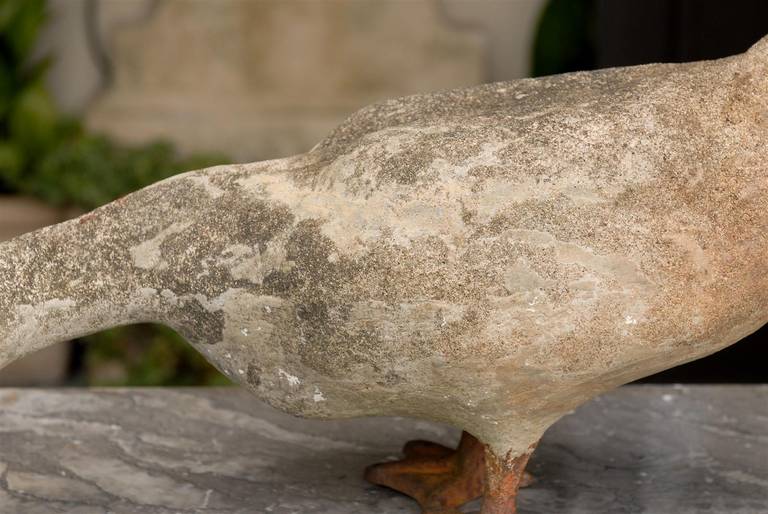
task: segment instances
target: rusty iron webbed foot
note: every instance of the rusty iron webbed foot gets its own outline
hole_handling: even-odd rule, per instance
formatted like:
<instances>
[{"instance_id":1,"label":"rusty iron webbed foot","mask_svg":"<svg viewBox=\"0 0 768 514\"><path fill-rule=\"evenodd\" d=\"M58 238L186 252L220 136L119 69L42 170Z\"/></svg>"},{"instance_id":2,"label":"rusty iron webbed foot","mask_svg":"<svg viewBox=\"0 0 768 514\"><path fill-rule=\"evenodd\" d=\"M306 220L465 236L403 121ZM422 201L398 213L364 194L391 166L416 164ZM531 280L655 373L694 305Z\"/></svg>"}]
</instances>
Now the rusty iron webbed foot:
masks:
<instances>
[{"instance_id":1,"label":"rusty iron webbed foot","mask_svg":"<svg viewBox=\"0 0 768 514\"><path fill-rule=\"evenodd\" d=\"M411 497L420 504L423 514L458 514L460 506L485 494L486 498L483 508L483 514L490 508L489 512L503 514L514 513L514 499L518 487L529 485L532 477L523 471L525 462L518 464L513 471L516 475L510 479L503 472L504 466L497 463L495 457L486 458L487 449L481 442L465 431L456 450L429 441L410 441L403 448L404 459L398 461L376 464L366 468L365 479L374 484L388 487ZM490 471L491 481L486 479Z\"/></svg>"}]
</instances>

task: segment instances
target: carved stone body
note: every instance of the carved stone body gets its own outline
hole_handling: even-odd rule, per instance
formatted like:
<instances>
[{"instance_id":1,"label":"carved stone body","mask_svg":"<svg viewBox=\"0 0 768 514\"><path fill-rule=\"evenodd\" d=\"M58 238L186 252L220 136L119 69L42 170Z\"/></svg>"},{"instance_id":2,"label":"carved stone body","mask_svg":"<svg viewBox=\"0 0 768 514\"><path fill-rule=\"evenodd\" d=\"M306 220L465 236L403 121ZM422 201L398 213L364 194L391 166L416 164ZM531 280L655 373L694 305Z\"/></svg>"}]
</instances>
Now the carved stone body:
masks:
<instances>
[{"instance_id":1,"label":"carved stone body","mask_svg":"<svg viewBox=\"0 0 768 514\"><path fill-rule=\"evenodd\" d=\"M53 226L0 245L0 360L4 363L47 344L119 324L154 320L174 327L219 368L273 405L301 416L405 415L447 422L473 433L499 456L523 455L551 423L591 397L620 384L717 351L768 322L768 43L765 39L745 55L710 62L654 65L531 79L393 100L360 110L309 153L280 160L195 171L161 182L71 222Z\"/></svg>"}]
</instances>

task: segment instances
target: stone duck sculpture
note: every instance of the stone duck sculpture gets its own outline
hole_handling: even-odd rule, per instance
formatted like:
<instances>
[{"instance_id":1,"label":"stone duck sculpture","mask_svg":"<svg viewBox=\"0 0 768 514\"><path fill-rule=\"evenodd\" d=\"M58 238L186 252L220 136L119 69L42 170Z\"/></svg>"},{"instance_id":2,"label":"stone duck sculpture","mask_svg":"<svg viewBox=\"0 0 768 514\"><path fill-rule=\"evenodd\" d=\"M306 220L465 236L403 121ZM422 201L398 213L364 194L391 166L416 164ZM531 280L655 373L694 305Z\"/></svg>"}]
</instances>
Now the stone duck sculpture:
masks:
<instances>
[{"instance_id":1,"label":"stone duck sculpture","mask_svg":"<svg viewBox=\"0 0 768 514\"><path fill-rule=\"evenodd\" d=\"M713 353L759 328L768 318L768 38L744 54L711 62L649 65L523 80L386 101L359 111L307 154L271 161L211 168L170 178L76 219L0 244L0 360L3 364L50 344L122 324L157 321L174 328L219 369L274 406L300 416L336 418L377 415L410 416L449 423L466 430L457 451L422 441L407 444L404 460L371 466L366 478L414 496L427 513L452 512L469 499L484 495L483 514L512 513L527 460L546 428L588 399L626 382Z\"/></svg>"}]
</instances>

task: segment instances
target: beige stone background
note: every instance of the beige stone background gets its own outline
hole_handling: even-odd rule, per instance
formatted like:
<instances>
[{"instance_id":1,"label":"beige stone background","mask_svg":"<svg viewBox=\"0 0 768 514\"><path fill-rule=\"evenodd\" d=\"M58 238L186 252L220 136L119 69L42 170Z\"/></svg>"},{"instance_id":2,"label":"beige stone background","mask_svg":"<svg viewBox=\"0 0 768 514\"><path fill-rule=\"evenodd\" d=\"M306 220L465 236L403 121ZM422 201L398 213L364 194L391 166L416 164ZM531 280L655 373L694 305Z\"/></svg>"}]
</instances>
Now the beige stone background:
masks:
<instances>
[{"instance_id":1,"label":"beige stone background","mask_svg":"<svg viewBox=\"0 0 768 514\"><path fill-rule=\"evenodd\" d=\"M544 0L100 0L94 12L87 13L88 0L52 0L52 23L41 48L57 57L49 82L62 109L87 116L89 126L128 142L140 142L159 137L171 139L184 151L222 151L238 161L273 158L308 150L334 126L359 107L384 98L527 76L532 32Z\"/></svg>"},{"instance_id":2,"label":"beige stone background","mask_svg":"<svg viewBox=\"0 0 768 514\"><path fill-rule=\"evenodd\" d=\"M84 117L88 127L130 144L161 138L174 142L182 152L221 152L235 161L272 159L309 150L331 129L359 107L387 98L528 76L533 33L545 0L49 0L50 20L40 42L39 53L54 56L47 83L62 111ZM0 371L0 385L41 385L58 383L66 375L67 346L58 345ZM60 220L67 215L24 200L0 198L0 240Z\"/></svg>"}]
</instances>

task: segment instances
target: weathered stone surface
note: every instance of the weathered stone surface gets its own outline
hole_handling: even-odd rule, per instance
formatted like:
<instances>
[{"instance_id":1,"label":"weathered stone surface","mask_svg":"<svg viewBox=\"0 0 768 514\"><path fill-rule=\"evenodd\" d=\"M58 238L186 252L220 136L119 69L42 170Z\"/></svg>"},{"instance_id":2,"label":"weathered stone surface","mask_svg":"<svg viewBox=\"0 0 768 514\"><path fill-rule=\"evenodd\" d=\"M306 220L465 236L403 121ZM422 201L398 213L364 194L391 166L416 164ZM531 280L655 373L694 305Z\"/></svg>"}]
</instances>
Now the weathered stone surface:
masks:
<instances>
[{"instance_id":1,"label":"weathered stone surface","mask_svg":"<svg viewBox=\"0 0 768 514\"><path fill-rule=\"evenodd\" d=\"M310 0L231 0L223 1L197 0L140 1L130 3L132 23L114 25L106 35L107 51L114 66L114 81L88 112L88 125L131 143L159 137L173 140L185 151L221 151L239 161L272 158L307 151L352 112L370 103L395 96L479 84L484 78L486 55L482 34L450 22L443 14L439 0L382 1L378 0L337 0L330 2ZM104 17L117 18L113 11L125 12L125 0L102 2ZM136 15L144 4L144 16Z\"/></svg>"},{"instance_id":2,"label":"weathered stone surface","mask_svg":"<svg viewBox=\"0 0 768 514\"><path fill-rule=\"evenodd\" d=\"M768 317L768 180L768 39L745 54L719 61L634 67L510 82L388 101L359 111L310 152L280 160L207 169L171 178L80 218L0 245L0 356L3 363L53 342L123 323L154 320L176 328L222 370L274 406L303 416L335 418L368 415L397 415L427 418L465 428L503 456L524 453L554 421L590 398L625 382L715 352L763 325Z\"/></svg>"},{"instance_id":3,"label":"weathered stone surface","mask_svg":"<svg viewBox=\"0 0 768 514\"><path fill-rule=\"evenodd\" d=\"M0 370L0 387L51 386L61 384L67 374L70 352L70 343L63 343L48 347L14 362ZM16 196L0 195L0 242L43 227L60 222L75 216L75 212L70 216L66 209L57 209L37 200Z\"/></svg>"},{"instance_id":4,"label":"weathered stone surface","mask_svg":"<svg viewBox=\"0 0 768 514\"><path fill-rule=\"evenodd\" d=\"M351 420L340 422L298 420L264 406L241 389L218 390L0 390L0 511L19 513L223 514L244 513L390 514L418 512L414 502L383 488L366 485L361 478L364 465L398 454L403 441L417 436L454 444L458 432L444 426L397 418ZM669 387L627 387L596 399L554 425L546 434L529 467L538 480L520 493L520 514L652 513L657 514L753 514L768 511L768 387ZM476 503L464 510L473 513Z\"/></svg>"}]
</instances>

